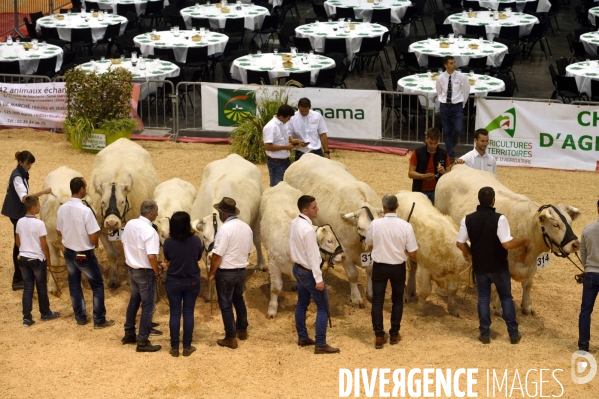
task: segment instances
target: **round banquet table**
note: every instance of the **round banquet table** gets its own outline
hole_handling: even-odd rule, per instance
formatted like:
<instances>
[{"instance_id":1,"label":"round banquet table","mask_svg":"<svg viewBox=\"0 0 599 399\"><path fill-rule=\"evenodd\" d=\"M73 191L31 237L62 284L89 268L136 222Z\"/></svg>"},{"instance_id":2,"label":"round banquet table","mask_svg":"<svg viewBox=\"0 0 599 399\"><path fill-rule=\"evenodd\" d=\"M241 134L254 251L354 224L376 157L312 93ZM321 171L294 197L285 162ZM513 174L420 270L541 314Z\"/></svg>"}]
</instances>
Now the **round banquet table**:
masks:
<instances>
[{"instance_id":1,"label":"round banquet table","mask_svg":"<svg viewBox=\"0 0 599 399\"><path fill-rule=\"evenodd\" d=\"M599 7L595 7L590 9L589 8L588 15L589 20L593 26L597 26L596 21L596 17L599 16Z\"/></svg>"},{"instance_id":2,"label":"round banquet table","mask_svg":"<svg viewBox=\"0 0 599 399\"><path fill-rule=\"evenodd\" d=\"M457 39L447 48L440 48L440 39L432 39L419 41L411 44L408 51L415 53L421 66L428 66L428 56L432 55L442 57L449 55L455 57L455 62L457 67L466 66L471 58L478 58L487 57L487 65L499 67L505 55L508 51L508 47L500 43L483 40L482 45L478 39L470 39L466 38L462 40L462 48L460 48L460 44ZM472 49L467 46L472 43L475 43L479 45L478 49Z\"/></svg>"},{"instance_id":3,"label":"round banquet table","mask_svg":"<svg viewBox=\"0 0 599 399\"><path fill-rule=\"evenodd\" d=\"M598 55L597 48L599 45L599 32L590 32L584 34L580 36L580 41L582 42L586 52L589 54Z\"/></svg>"},{"instance_id":4,"label":"round banquet table","mask_svg":"<svg viewBox=\"0 0 599 399\"><path fill-rule=\"evenodd\" d=\"M192 29L192 17L199 18L209 18L211 29L224 29L227 18L244 18L244 25L247 30L253 30L261 27L265 17L270 14L267 8L259 6L251 6L247 4L243 4L240 11L236 9L236 4L229 4L228 8L230 9L230 13L222 13L220 8L216 8L214 4L203 4L182 9L180 13L185 21L187 29Z\"/></svg>"},{"instance_id":5,"label":"round banquet table","mask_svg":"<svg viewBox=\"0 0 599 399\"><path fill-rule=\"evenodd\" d=\"M160 0L96 0L99 6L100 10L106 10L110 11L115 14L117 13L117 4L135 4L136 12L138 16L145 12L147 3L151 1L162 1ZM169 0L164 0L162 4L164 8L169 5Z\"/></svg>"},{"instance_id":6,"label":"round banquet table","mask_svg":"<svg viewBox=\"0 0 599 399\"><path fill-rule=\"evenodd\" d=\"M247 84L247 70L268 71L270 77L271 83L275 82L277 78L286 77L292 72L304 72L309 71L311 74L311 83L314 84L321 69L335 68L335 61L328 57L316 55L307 56L309 63L305 64L301 61L304 54L300 53L293 60L293 68L284 68L282 64L281 53L276 54L268 53L259 55L251 55L238 58L231 64L231 76L235 79L240 81L244 84Z\"/></svg>"},{"instance_id":7,"label":"round banquet table","mask_svg":"<svg viewBox=\"0 0 599 399\"><path fill-rule=\"evenodd\" d=\"M209 32L203 36L201 41L195 42L190 39L194 34L200 33L187 30L181 30L179 36L175 37L170 31L160 31L156 34L160 36L160 40L150 40L151 33L144 34L134 37L135 46L140 48L143 56L154 55L154 48L172 48L174 51L174 55L177 62L186 63L187 49L193 46L208 46L208 55L224 52L225 46L229 39L227 35L213 32Z\"/></svg>"},{"instance_id":8,"label":"round banquet table","mask_svg":"<svg viewBox=\"0 0 599 399\"><path fill-rule=\"evenodd\" d=\"M590 96L591 94L591 80L599 80L599 63L596 61L590 61L588 62L585 61L581 62L575 63L566 67L566 76L575 77L578 88L581 93L585 93Z\"/></svg>"},{"instance_id":9,"label":"round banquet table","mask_svg":"<svg viewBox=\"0 0 599 399\"><path fill-rule=\"evenodd\" d=\"M526 2L532 2L537 0L478 0L479 5L483 8L487 9L490 8L494 10L498 10L500 4L509 3L513 11L518 11L523 12ZM551 4L549 0L539 0L537 7L536 12L547 12L551 9Z\"/></svg>"},{"instance_id":10,"label":"round banquet table","mask_svg":"<svg viewBox=\"0 0 599 399\"><path fill-rule=\"evenodd\" d=\"M398 81L397 90L401 92L412 94L423 94L428 98L429 104L429 108L432 109L434 104L435 110L439 110L440 105L437 100L436 83L426 74L411 75L403 78ZM505 90L505 84L502 80L492 77L484 75L472 74L472 78L476 81L474 85L470 87L470 94L473 94L477 97L484 97L490 92L500 92ZM420 98L421 105L425 108L426 104L423 98Z\"/></svg>"},{"instance_id":11,"label":"round banquet table","mask_svg":"<svg viewBox=\"0 0 599 399\"><path fill-rule=\"evenodd\" d=\"M353 58L355 53L359 51L362 40L365 37L381 37L389 30L383 25L366 23L354 23L355 29L350 31L350 33L344 33L343 29L339 27L338 22L324 22L311 24L303 25L296 28L296 36L302 38L309 38L315 52L323 52L324 48L325 38L346 38L346 43L347 53L349 57ZM337 27L337 31L333 30Z\"/></svg>"},{"instance_id":12,"label":"round banquet table","mask_svg":"<svg viewBox=\"0 0 599 399\"><path fill-rule=\"evenodd\" d=\"M91 28L93 43L103 39L107 26L120 23L120 35L124 34L128 22L126 18L118 15L106 14L103 15L104 19L102 20L92 17L90 13L83 14L87 17L87 22L82 16L82 14L62 14L66 17L62 20L58 20L51 16L44 17L37 20L36 25L36 30L41 33L41 27L57 28L59 38L64 41L71 42L71 29Z\"/></svg>"},{"instance_id":13,"label":"round banquet table","mask_svg":"<svg viewBox=\"0 0 599 399\"><path fill-rule=\"evenodd\" d=\"M25 75L32 75L37 71L40 59L47 58L57 57L55 72L59 71L62 65L63 59L63 51L60 47L48 44L38 43L38 49L25 50L22 45L15 42L10 46L5 43L0 43L0 62L19 61L20 74Z\"/></svg>"},{"instance_id":14,"label":"round banquet table","mask_svg":"<svg viewBox=\"0 0 599 399\"><path fill-rule=\"evenodd\" d=\"M494 37L499 35L500 30L502 26L519 26L520 37L528 35L531 32L533 25L539 22L538 18L531 15L518 12L513 12L508 18L501 20L495 20L489 16L488 11L480 11L476 18L470 18L466 15L462 13L452 15L445 20L445 24L451 24L455 34L466 34L466 25L474 25L484 26L487 34L487 39L492 41Z\"/></svg>"},{"instance_id":15,"label":"round banquet table","mask_svg":"<svg viewBox=\"0 0 599 399\"><path fill-rule=\"evenodd\" d=\"M400 23L407 9L411 4L411 2L406 0L382 0L379 4L375 6L374 3L369 3L365 0L329 0L324 2L325 11L330 15L336 14L336 7L353 8L354 12L355 18L361 19L365 22L370 22L374 9L391 9L391 23Z\"/></svg>"}]
</instances>

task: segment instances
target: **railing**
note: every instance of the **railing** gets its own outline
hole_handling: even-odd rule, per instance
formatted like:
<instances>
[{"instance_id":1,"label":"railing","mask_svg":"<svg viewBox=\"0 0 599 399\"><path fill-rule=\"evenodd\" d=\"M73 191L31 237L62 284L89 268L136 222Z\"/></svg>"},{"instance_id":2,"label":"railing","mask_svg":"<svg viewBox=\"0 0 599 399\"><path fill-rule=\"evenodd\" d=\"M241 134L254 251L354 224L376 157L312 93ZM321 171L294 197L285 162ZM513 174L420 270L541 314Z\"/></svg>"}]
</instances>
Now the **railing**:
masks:
<instances>
[{"instance_id":1,"label":"railing","mask_svg":"<svg viewBox=\"0 0 599 399\"><path fill-rule=\"evenodd\" d=\"M584 106L599 106L599 102L591 101L573 101L569 104L573 105Z\"/></svg>"},{"instance_id":2,"label":"railing","mask_svg":"<svg viewBox=\"0 0 599 399\"><path fill-rule=\"evenodd\" d=\"M173 141L177 141L178 135L182 131L200 130L202 126L201 107L201 82L179 82L176 87L177 98L179 102L179 108L176 117L175 125L177 129L173 137Z\"/></svg>"},{"instance_id":3,"label":"railing","mask_svg":"<svg viewBox=\"0 0 599 399\"><path fill-rule=\"evenodd\" d=\"M0 0L0 37L9 34L17 34L23 36L19 29L24 25L23 17L29 17L29 13L41 12L45 14L51 13L61 8L68 8L71 4L71 0Z\"/></svg>"},{"instance_id":4,"label":"railing","mask_svg":"<svg viewBox=\"0 0 599 399\"><path fill-rule=\"evenodd\" d=\"M381 101L382 127L381 138L387 140L393 140L409 142L422 142L429 125L434 126L434 110L429 108L429 101L427 96L420 94L410 94L398 92L386 91L381 91Z\"/></svg>"},{"instance_id":5,"label":"railing","mask_svg":"<svg viewBox=\"0 0 599 399\"><path fill-rule=\"evenodd\" d=\"M46 76L30 75L24 75L4 74L0 74L0 82L3 83L15 84L46 83L50 83L52 80Z\"/></svg>"}]
</instances>

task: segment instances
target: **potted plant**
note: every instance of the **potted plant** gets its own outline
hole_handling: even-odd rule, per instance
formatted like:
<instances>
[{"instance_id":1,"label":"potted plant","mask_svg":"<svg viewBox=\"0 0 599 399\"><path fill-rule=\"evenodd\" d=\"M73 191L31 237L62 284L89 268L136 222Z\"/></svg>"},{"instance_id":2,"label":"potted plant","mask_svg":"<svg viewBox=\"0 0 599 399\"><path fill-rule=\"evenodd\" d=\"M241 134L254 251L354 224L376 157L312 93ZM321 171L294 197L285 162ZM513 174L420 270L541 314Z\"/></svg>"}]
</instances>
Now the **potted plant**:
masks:
<instances>
[{"instance_id":1,"label":"potted plant","mask_svg":"<svg viewBox=\"0 0 599 399\"><path fill-rule=\"evenodd\" d=\"M132 73L123 68L112 69L102 74L87 71L77 68L73 68L65 73L65 81L67 100L67 114L64 124L64 130L66 137L71 143L73 148L82 148L87 151L96 152L118 139L123 137L130 138L133 131L137 125L136 121L129 116L131 111Z\"/></svg>"}]
</instances>

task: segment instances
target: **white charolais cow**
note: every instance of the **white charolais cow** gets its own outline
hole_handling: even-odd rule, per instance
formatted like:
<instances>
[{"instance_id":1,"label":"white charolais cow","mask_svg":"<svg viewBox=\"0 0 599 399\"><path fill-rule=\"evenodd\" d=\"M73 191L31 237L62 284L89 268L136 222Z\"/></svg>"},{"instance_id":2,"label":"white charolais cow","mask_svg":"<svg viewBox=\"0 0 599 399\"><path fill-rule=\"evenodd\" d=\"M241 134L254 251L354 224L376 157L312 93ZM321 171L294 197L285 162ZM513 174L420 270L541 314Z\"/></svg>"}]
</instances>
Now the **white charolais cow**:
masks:
<instances>
[{"instance_id":1,"label":"white charolais cow","mask_svg":"<svg viewBox=\"0 0 599 399\"><path fill-rule=\"evenodd\" d=\"M140 216L140 207L144 200L152 198L154 190L159 182L158 176L154 168L149 152L137 144L127 139L121 138L100 151L95 157L92 167L92 172L88 187L88 194L90 195L98 223L101 228L100 239L106 251L110 264L110 272L108 286L113 289L121 285L118 278L116 261L118 254L113 242L109 240L108 233L123 229L126 222Z\"/></svg>"},{"instance_id":2,"label":"white charolais cow","mask_svg":"<svg viewBox=\"0 0 599 399\"><path fill-rule=\"evenodd\" d=\"M418 243L417 264L412 261L405 294L408 299L414 294L414 290L417 286L418 301L417 310L419 315L424 315L427 297L431 294L432 287L431 282L435 281L439 287L446 289L448 298L448 311L450 315L459 316L456 298L458 287L469 285L471 275L470 262L465 261L461 252L455 245L458 232L458 227L449 216L445 216L435 208L427 197L421 193L402 190L396 194L399 204L397 212L400 218L406 220L415 204L409 221L413 228Z\"/></svg>"},{"instance_id":3,"label":"white charolais cow","mask_svg":"<svg viewBox=\"0 0 599 399\"><path fill-rule=\"evenodd\" d=\"M153 198L156 202L158 206L158 215L154 223L157 227L160 240L162 244L169 237L170 229L169 225L171 216L178 211L184 211L190 214L197 192L196 188L190 183L184 180L178 178L174 178L159 184L155 189L153 194Z\"/></svg>"},{"instance_id":4,"label":"white charolais cow","mask_svg":"<svg viewBox=\"0 0 599 399\"><path fill-rule=\"evenodd\" d=\"M283 285L282 274L289 276L293 282L295 279L292 273L293 263L290 256L289 239L289 229L291 221L298 216L297 200L301 197L302 192L281 181L277 186L269 188L263 193L260 205L260 211L261 219L260 224L261 238L268 254L268 264L270 276L270 300L268 310L268 315L271 319L276 316L278 309L278 297ZM337 264L345 260L345 256L335 235L330 226L314 226L318 244L323 262Z\"/></svg>"},{"instance_id":5,"label":"white charolais cow","mask_svg":"<svg viewBox=\"0 0 599 399\"><path fill-rule=\"evenodd\" d=\"M530 239L530 245L527 252L523 247L507 252L511 277L522 284L523 292L521 307L522 313L536 315L531 296L534 276L537 270L537 257L542 254L551 250L547 243L552 243L553 249L568 254L578 251L580 247L579 241L571 229L571 223L581 214L577 208L560 204L556 206L541 206L523 195L515 193L499 182L494 174L473 169L463 165L453 167L451 172L439 180L436 189L435 206L443 213L449 215L458 225L466 215L475 211L478 204L478 192L482 187L489 186L495 190L495 207L498 212L506 216L510 226L512 237ZM496 302L496 313L501 313L501 306Z\"/></svg>"},{"instance_id":6,"label":"white charolais cow","mask_svg":"<svg viewBox=\"0 0 599 399\"><path fill-rule=\"evenodd\" d=\"M49 249L50 259L47 260L49 266L65 266L64 257L61 256L64 250L62 243L62 238L57 235L56 223L58 208L64 203L68 202L71 198L70 181L76 177L82 177L81 173L65 166L61 166L48 174L44 180L43 185L43 189L52 188L52 194L42 196L41 201L40 219L45 223L47 234L47 242ZM57 293L58 289L52 276L49 276L48 283L48 291L52 293Z\"/></svg>"},{"instance_id":7,"label":"white charolais cow","mask_svg":"<svg viewBox=\"0 0 599 399\"><path fill-rule=\"evenodd\" d=\"M319 208L318 216L313 222L318 225L329 224L335 232L346 256L346 260L342 262L350 284L351 294L351 302L363 307L362 299L357 285L358 279L358 271L355 264L361 265L361 254L366 250L363 243L370 223L374 218L383 217L380 199L372 189L365 183L356 179L343 164L312 154L304 154L299 161L295 162L287 169L284 179L288 184L304 193L315 197ZM368 266L367 271L368 277L367 298L372 299L372 287L371 282L372 266Z\"/></svg>"},{"instance_id":8,"label":"white charolais cow","mask_svg":"<svg viewBox=\"0 0 599 399\"><path fill-rule=\"evenodd\" d=\"M257 167L236 154L232 154L223 159L211 162L204 168L201 185L191 211L192 227L198 231L205 247L204 258L205 264L209 267L215 233L213 223L215 221L217 229L223 224L218 217L218 212L213 205L220 202L223 197L229 197L235 200L240 211L238 218L249 225L253 232L253 239L257 253L257 268L265 271L266 267L260 241L259 218L260 199L263 191L261 173Z\"/></svg>"}]
</instances>

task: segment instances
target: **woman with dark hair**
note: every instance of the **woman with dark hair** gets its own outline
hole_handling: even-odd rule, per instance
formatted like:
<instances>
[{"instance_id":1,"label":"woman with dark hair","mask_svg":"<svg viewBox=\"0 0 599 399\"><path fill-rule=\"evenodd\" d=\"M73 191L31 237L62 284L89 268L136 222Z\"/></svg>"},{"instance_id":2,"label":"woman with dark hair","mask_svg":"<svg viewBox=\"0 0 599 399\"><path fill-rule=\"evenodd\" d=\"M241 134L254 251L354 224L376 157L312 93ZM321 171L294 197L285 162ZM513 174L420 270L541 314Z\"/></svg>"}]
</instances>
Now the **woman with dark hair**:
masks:
<instances>
[{"instance_id":1,"label":"woman with dark hair","mask_svg":"<svg viewBox=\"0 0 599 399\"><path fill-rule=\"evenodd\" d=\"M166 282L166 290L170 305L170 319L169 324L171 343L170 354L175 357L179 357L179 337L181 313L183 316L183 356L189 356L197 349L191 345L194 325L194 313L195 303L200 290L200 270L198 263L202 256L203 246L199 237L194 235L190 225L190 215L186 212L176 212L171 216L169 225L170 234L164 243L163 250L165 258L169 263Z\"/></svg>"},{"instance_id":2,"label":"woman with dark hair","mask_svg":"<svg viewBox=\"0 0 599 399\"><path fill-rule=\"evenodd\" d=\"M6 196L2 207L1 214L10 218L13 225L13 233L16 238L16 225L19 219L26 215L26 211L23 202L26 196L30 195L38 197L42 195L51 193L53 189L49 188L35 193L29 193L29 174L28 172L35 161L35 157L28 151L17 152L14 155L18 163L17 167L13 170L10 176L6 192ZM18 265L18 259L19 249L16 245L16 240L13 246L13 259L14 271L12 285L13 292L24 288L22 275Z\"/></svg>"}]
</instances>

